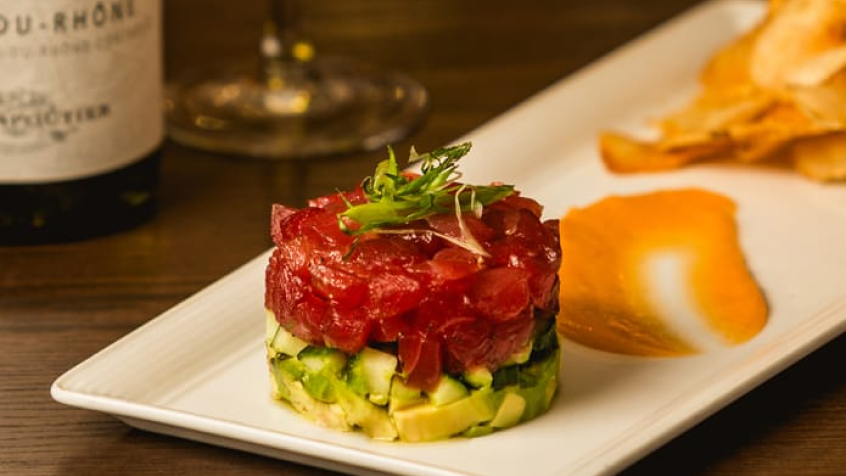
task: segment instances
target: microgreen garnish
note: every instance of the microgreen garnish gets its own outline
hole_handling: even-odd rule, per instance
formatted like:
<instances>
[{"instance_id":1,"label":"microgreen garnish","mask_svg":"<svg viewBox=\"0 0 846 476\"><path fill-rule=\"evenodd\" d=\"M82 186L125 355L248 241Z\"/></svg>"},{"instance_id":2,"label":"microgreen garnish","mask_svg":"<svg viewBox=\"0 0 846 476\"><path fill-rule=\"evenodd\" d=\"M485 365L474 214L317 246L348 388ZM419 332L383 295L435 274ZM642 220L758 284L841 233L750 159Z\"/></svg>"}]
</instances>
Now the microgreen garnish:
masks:
<instances>
[{"instance_id":1,"label":"microgreen garnish","mask_svg":"<svg viewBox=\"0 0 846 476\"><path fill-rule=\"evenodd\" d=\"M480 217L483 207L500 200L514 193L513 185L496 185L480 186L463 184L456 181L462 177L457 170L458 160L467 154L472 144L467 142L454 146L441 148L425 154L419 154L412 148L409 155L409 163L421 162L420 175L401 173L393 150L388 147L388 158L377 165L374 175L361 184L369 203L356 205L348 204L348 209L338 215L340 228L351 236L371 232L390 234L399 233L421 233L421 230L404 229L400 230L391 227L409 223L435 214L456 213L461 234L461 238L443 237L481 256L488 255L465 226L462 214L470 211ZM358 227L349 226L354 222Z\"/></svg>"},{"instance_id":2,"label":"microgreen garnish","mask_svg":"<svg viewBox=\"0 0 846 476\"><path fill-rule=\"evenodd\" d=\"M339 224L346 233L357 235L371 231L408 223L435 214L472 212L480 216L482 207L511 195L514 191L513 186L505 185L473 186L456 182L462 175L457 171L458 161L470 151L471 143L467 142L454 146L441 148L425 154L418 154L412 147L408 163L421 162L421 174L417 176L400 173L394 151L388 147L389 157L378 164L374 176L366 178L362 185L369 202L351 206L339 215ZM347 220L357 223L358 227L347 226Z\"/></svg>"}]
</instances>

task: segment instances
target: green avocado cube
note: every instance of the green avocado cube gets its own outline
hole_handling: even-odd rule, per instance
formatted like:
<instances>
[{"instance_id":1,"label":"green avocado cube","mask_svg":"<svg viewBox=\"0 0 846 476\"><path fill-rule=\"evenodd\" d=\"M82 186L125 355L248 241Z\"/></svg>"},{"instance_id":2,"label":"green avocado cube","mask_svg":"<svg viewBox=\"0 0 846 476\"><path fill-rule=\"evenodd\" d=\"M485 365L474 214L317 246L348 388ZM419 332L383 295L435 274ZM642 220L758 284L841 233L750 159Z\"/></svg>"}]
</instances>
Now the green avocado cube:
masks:
<instances>
[{"instance_id":1,"label":"green avocado cube","mask_svg":"<svg viewBox=\"0 0 846 476\"><path fill-rule=\"evenodd\" d=\"M532 353L533 349L532 341L520 351L519 351L511 355L507 361L502 365L509 365L522 364L528 362Z\"/></svg>"},{"instance_id":2,"label":"green avocado cube","mask_svg":"<svg viewBox=\"0 0 846 476\"><path fill-rule=\"evenodd\" d=\"M314 373L321 373L328 376L336 376L342 373L346 366L347 359L345 354L340 350L322 347L317 347L309 346L299 352L298 359L305 367L307 371Z\"/></svg>"},{"instance_id":3,"label":"green avocado cube","mask_svg":"<svg viewBox=\"0 0 846 476\"><path fill-rule=\"evenodd\" d=\"M493 380L492 372L484 367L480 367L475 369L467 370L463 375L463 379L470 385L475 388L482 388L491 387Z\"/></svg>"},{"instance_id":4,"label":"green avocado cube","mask_svg":"<svg viewBox=\"0 0 846 476\"><path fill-rule=\"evenodd\" d=\"M347 377L348 386L358 394L366 397L374 404L382 406L387 405L390 395L392 382L398 363L397 356L368 347L365 347L350 360Z\"/></svg>"},{"instance_id":5,"label":"green avocado cube","mask_svg":"<svg viewBox=\"0 0 846 476\"><path fill-rule=\"evenodd\" d=\"M301 378L302 386L311 397L318 401L328 403L333 403L337 401L335 386L332 377L323 374L306 371Z\"/></svg>"},{"instance_id":6,"label":"green avocado cube","mask_svg":"<svg viewBox=\"0 0 846 476\"><path fill-rule=\"evenodd\" d=\"M395 375L392 381L390 393L390 398L387 412L392 413L400 409L412 407L427 402L421 390L408 386L404 380L400 375Z\"/></svg>"},{"instance_id":7,"label":"green avocado cube","mask_svg":"<svg viewBox=\"0 0 846 476\"><path fill-rule=\"evenodd\" d=\"M372 439L391 441L397 439L397 431L384 408L373 404L372 402L346 387L341 383L336 387L337 403L343 409L346 416L347 423L354 427L360 428Z\"/></svg>"},{"instance_id":8,"label":"green avocado cube","mask_svg":"<svg viewBox=\"0 0 846 476\"><path fill-rule=\"evenodd\" d=\"M268 356L272 358L272 354L279 353L293 357L308 346L308 343L296 337L278 324L272 311L266 311L266 342L268 350Z\"/></svg>"},{"instance_id":9,"label":"green avocado cube","mask_svg":"<svg viewBox=\"0 0 846 476\"><path fill-rule=\"evenodd\" d=\"M516 425L520 421L526 407L526 400L518 394L507 390L496 414L489 424L492 428L504 428Z\"/></svg>"},{"instance_id":10,"label":"green avocado cube","mask_svg":"<svg viewBox=\"0 0 846 476\"><path fill-rule=\"evenodd\" d=\"M464 432L473 426L487 421L493 418L495 413L495 406L492 391L473 391L469 396L441 406L428 405L424 404L396 411L391 415L401 439L410 442L428 441L442 439Z\"/></svg>"},{"instance_id":11,"label":"green avocado cube","mask_svg":"<svg viewBox=\"0 0 846 476\"><path fill-rule=\"evenodd\" d=\"M426 393L430 403L435 406L442 406L463 398L467 397L469 393L468 389L459 381L443 373L436 388L432 391Z\"/></svg>"}]
</instances>

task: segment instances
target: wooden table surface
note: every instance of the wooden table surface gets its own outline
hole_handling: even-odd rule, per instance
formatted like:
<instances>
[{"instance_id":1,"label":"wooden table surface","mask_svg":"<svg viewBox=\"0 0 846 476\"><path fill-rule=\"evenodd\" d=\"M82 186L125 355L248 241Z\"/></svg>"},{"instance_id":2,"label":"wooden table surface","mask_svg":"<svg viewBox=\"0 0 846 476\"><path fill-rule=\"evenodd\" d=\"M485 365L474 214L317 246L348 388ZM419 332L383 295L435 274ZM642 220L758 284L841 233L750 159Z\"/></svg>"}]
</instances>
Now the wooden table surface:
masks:
<instances>
[{"instance_id":1,"label":"wooden table surface","mask_svg":"<svg viewBox=\"0 0 846 476\"><path fill-rule=\"evenodd\" d=\"M167 142L164 150L160 210L154 219L129 232L72 244L0 249L0 475L236 475L240 474L327 475L327 471L136 430L106 415L59 405L48 394L51 382L69 368L269 247L268 212L272 202L301 205L306 197L352 186L372 169L381 152L355 154L301 164L249 160L206 153ZM433 106L425 124L396 148L404 151L413 143L422 151L450 142L557 80L697 3L693 0L546 0L520 1L418 0L317 0L305 2L306 26L320 52L361 58L385 68L406 72L428 87ZM629 468L624 474L749 475L846 474L846 336L840 337ZM190 67L253 54L265 6L264 1L198 0L165 0L166 73L169 78Z\"/></svg>"}]
</instances>

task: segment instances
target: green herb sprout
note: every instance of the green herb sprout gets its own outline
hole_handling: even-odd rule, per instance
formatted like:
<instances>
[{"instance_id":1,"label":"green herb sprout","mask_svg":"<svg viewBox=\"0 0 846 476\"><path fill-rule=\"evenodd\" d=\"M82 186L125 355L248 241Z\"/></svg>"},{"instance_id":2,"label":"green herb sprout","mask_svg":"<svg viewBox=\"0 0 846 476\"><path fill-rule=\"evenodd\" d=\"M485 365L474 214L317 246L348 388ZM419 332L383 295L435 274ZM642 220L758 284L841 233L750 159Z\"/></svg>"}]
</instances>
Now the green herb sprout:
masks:
<instances>
[{"instance_id":1,"label":"green herb sprout","mask_svg":"<svg viewBox=\"0 0 846 476\"><path fill-rule=\"evenodd\" d=\"M473 186L456 182L462 176L457 170L458 160L467 154L472 144L467 142L458 145L442 148L420 155L412 147L408 163L422 162L420 176L401 173L393 150L388 146L389 157L378 164L374 176L366 178L362 185L369 202L357 205L348 204L349 209L339 214L339 225L347 234L358 235L372 231L389 232L390 227L409 223L435 214L456 213L463 233L462 213L471 212L480 217L482 207L515 193L512 185ZM348 226L350 222L358 223L358 227Z\"/></svg>"}]
</instances>

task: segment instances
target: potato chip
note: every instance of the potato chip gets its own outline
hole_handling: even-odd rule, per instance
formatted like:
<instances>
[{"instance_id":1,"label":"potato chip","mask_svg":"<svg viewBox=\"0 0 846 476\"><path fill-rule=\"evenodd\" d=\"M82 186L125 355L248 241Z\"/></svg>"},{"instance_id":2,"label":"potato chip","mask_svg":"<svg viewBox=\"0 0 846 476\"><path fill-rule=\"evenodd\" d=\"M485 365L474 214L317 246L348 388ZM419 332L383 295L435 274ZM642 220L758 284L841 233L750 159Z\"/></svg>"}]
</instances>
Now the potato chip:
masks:
<instances>
[{"instance_id":1,"label":"potato chip","mask_svg":"<svg viewBox=\"0 0 846 476\"><path fill-rule=\"evenodd\" d=\"M846 132L838 132L830 134L799 140L792 144L790 152L795 168L804 175L818 181L833 181L846 180Z\"/></svg>"},{"instance_id":2,"label":"potato chip","mask_svg":"<svg viewBox=\"0 0 846 476\"><path fill-rule=\"evenodd\" d=\"M600 154L607 168L615 172L625 173L647 171L658 171L674 169L690 163L706 159L727 148L727 143L723 145L716 141L703 140L672 149L661 149L659 144L644 142L619 134L611 132L601 133L599 140L599 148Z\"/></svg>"},{"instance_id":3,"label":"potato chip","mask_svg":"<svg viewBox=\"0 0 846 476\"><path fill-rule=\"evenodd\" d=\"M725 88L743 87L753 85L748 68L749 58L756 41L761 30L760 24L747 32L736 41L728 44L718 51L709 61L704 68L700 76L700 81L705 88L717 90Z\"/></svg>"},{"instance_id":4,"label":"potato chip","mask_svg":"<svg viewBox=\"0 0 846 476\"><path fill-rule=\"evenodd\" d=\"M739 161L748 163L761 161L769 159L771 155L797 138L806 137L827 133L834 129L827 124L814 120L799 110L792 103L780 102L775 104L764 114L752 121L735 124L728 128L727 134L733 142L732 156Z\"/></svg>"},{"instance_id":5,"label":"potato chip","mask_svg":"<svg viewBox=\"0 0 846 476\"><path fill-rule=\"evenodd\" d=\"M753 82L761 88L775 90L783 90L787 85L788 80L802 65L825 52L843 45L846 40L846 0L784 0L776 11L768 15L751 51L749 69Z\"/></svg>"},{"instance_id":6,"label":"potato chip","mask_svg":"<svg viewBox=\"0 0 846 476\"><path fill-rule=\"evenodd\" d=\"M686 107L665 117L658 125L665 137L670 138L675 135L695 133L702 133L708 131L723 130L731 125L755 120L767 111L775 102L775 98L757 89L745 86L727 90L715 91L707 91L698 97Z\"/></svg>"},{"instance_id":7,"label":"potato chip","mask_svg":"<svg viewBox=\"0 0 846 476\"><path fill-rule=\"evenodd\" d=\"M644 141L618 133L604 132L599 137L600 154L608 169L620 173L668 170L704 160L729 159L745 163L781 162L786 156L804 176L823 181L846 180L846 32L846 0L771 0L767 14L764 19L733 42L720 49L707 62L700 75L702 90L689 104L660 118L655 124L660 133L658 140Z\"/></svg>"},{"instance_id":8,"label":"potato chip","mask_svg":"<svg viewBox=\"0 0 846 476\"><path fill-rule=\"evenodd\" d=\"M788 78L787 83L793 97L797 104L809 115L820 121L832 121L838 123L841 127L846 125L846 44L817 56L811 60L807 61Z\"/></svg>"}]
</instances>

